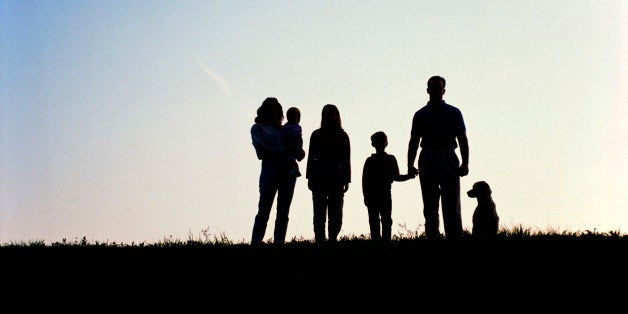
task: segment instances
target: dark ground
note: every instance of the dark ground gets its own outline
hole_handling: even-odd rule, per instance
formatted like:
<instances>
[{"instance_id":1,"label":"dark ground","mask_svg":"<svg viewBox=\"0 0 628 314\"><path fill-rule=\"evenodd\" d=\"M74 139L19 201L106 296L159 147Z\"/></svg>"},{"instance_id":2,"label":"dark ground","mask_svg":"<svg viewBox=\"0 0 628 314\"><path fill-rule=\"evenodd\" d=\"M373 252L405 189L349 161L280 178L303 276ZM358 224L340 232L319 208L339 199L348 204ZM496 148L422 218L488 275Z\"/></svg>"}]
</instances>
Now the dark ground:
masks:
<instances>
[{"instance_id":1,"label":"dark ground","mask_svg":"<svg viewBox=\"0 0 628 314\"><path fill-rule=\"evenodd\" d=\"M458 241L401 240L385 245L364 240L348 241L322 246L307 243L289 243L282 247L237 245L229 246L125 247L72 246L54 247L0 247L2 266L2 303L4 308L20 308L19 313L44 308L51 311L58 309L91 312L95 310L156 310L181 312L185 309L203 312L222 312L235 313L253 310L257 312L354 312L362 310L385 313L408 312L434 313L433 309L443 312L549 312L568 313L578 311L599 313L626 307L628 299L628 239L623 237L606 239L502 239L489 243L481 243L467 239Z\"/></svg>"}]
</instances>

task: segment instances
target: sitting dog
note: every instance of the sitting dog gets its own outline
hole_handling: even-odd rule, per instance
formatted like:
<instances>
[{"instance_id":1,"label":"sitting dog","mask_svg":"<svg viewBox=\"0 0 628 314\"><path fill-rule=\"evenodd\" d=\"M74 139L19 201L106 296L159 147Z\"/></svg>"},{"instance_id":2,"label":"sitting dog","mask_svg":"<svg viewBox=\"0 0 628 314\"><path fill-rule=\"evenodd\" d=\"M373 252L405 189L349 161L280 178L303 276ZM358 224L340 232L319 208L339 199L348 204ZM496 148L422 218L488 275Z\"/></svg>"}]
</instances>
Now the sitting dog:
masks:
<instances>
[{"instance_id":1,"label":"sitting dog","mask_svg":"<svg viewBox=\"0 0 628 314\"><path fill-rule=\"evenodd\" d=\"M474 182L473 188L466 193L471 198L477 198L478 204L473 214L472 220L473 224L472 231L472 236L479 238L491 238L496 236L499 226L499 217L496 210L496 206L491 196L492 192L489 185L483 181Z\"/></svg>"}]
</instances>

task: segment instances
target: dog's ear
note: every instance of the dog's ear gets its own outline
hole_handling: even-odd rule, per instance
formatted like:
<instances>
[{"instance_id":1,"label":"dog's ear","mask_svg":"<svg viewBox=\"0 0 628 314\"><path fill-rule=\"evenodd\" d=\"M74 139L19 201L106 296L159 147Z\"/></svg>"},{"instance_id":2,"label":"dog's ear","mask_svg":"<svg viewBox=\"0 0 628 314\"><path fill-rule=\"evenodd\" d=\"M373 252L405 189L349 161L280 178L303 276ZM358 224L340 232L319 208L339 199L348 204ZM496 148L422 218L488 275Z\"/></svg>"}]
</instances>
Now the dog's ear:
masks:
<instances>
[{"instance_id":1,"label":"dog's ear","mask_svg":"<svg viewBox=\"0 0 628 314\"><path fill-rule=\"evenodd\" d=\"M483 181L479 181L475 183L473 187L475 191L476 190L481 191L486 193L490 193L492 192L490 187L487 182Z\"/></svg>"}]
</instances>

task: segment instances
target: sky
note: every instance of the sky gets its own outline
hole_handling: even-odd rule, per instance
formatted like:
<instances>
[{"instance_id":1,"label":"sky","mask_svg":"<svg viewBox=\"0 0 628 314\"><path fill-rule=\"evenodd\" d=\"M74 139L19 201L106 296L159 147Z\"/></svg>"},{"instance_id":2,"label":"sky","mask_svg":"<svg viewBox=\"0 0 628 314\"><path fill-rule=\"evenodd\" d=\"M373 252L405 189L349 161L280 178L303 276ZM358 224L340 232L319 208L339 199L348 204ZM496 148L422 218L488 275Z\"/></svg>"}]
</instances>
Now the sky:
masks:
<instances>
[{"instance_id":1,"label":"sky","mask_svg":"<svg viewBox=\"0 0 628 314\"><path fill-rule=\"evenodd\" d=\"M628 67L625 60L628 50L628 0L433 1L90 1L4 1L0 2L1 67L0 72L0 243L76 241L82 239L103 243L149 243L226 238L234 242L249 242L258 201L258 182L261 165L252 146L250 132L256 110L266 97L277 97L285 109L295 106L301 109L306 155L311 132L320 126L321 107L329 103L339 107L343 126L351 140L352 181L346 194L341 236L369 235L368 218L360 186L363 161L375 151L370 145L370 134L383 130L389 137L388 153L396 156L404 174L412 115L427 102L426 81L432 75L442 75L447 81L445 101L463 111L470 148L469 175L461 178L462 226L469 231L476 200L465 195L476 180L490 183L502 228L522 227L533 231L588 231L625 233L628 229ZM393 183L393 236L424 232L419 180ZM311 194L304 176L298 177L286 239L313 239ZM265 239L272 239L275 210L273 206Z\"/></svg>"}]
</instances>

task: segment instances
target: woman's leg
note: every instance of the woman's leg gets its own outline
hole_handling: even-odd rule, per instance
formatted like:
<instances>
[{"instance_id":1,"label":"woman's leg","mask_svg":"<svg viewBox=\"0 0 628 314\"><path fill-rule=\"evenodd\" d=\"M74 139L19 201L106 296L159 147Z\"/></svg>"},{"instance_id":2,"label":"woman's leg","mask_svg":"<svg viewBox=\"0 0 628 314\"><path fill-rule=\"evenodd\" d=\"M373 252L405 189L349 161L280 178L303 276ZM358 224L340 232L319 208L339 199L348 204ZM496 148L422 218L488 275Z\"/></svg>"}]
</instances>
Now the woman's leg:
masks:
<instances>
[{"instance_id":1,"label":"woman's leg","mask_svg":"<svg viewBox=\"0 0 628 314\"><path fill-rule=\"evenodd\" d=\"M315 237L315 241L319 243L326 241L325 229L327 210L327 196L325 193L318 191L312 191L313 207L313 225Z\"/></svg>"},{"instance_id":2,"label":"woman's leg","mask_svg":"<svg viewBox=\"0 0 628 314\"><path fill-rule=\"evenodd\" d=\"M277 210L275 222L274 235L274 243L279 244L284 244L289 220L289 213L291 204L293 197L296 180L296 176L287 176L281 179L278 191L277 202Z\"/></svg>"},{"instance_id":3,"label":"woman's leg","mask_svg":"<svg viewBox=\"0 0 628 314\"><path fill-rule=\"evenodd\" d=\"M329 241L333 242L337 241L337 238L341 230L342 225L343 213L344 193L340 192L334 192L329 194L329 202L328 209L329 221L328 225Z\"/></svg>"}]
</instances>

